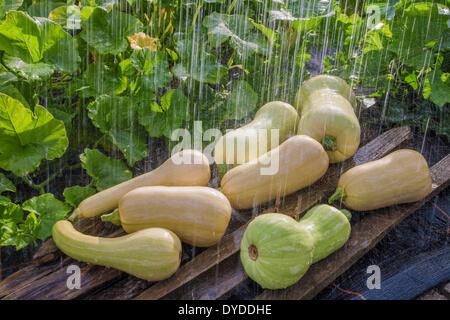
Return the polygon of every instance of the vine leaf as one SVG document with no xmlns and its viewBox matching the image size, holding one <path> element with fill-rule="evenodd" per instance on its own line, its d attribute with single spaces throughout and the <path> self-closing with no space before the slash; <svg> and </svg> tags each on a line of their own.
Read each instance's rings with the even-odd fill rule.
<svg viewBox="0 0 450 320">
<path fill-rule="evenodd" d="M 25 107 L 18 101 L 4 94 L 0 93 L 0 139 L 2 142 L 0 145 L 0 168 L 13 172 L 16 176 L 22 176 L 35 170 L 43 159 L 51 160 L 61 157 L 65 151 L 68 145 L 68 140 L 63 122 L 54 118 L 44 107 L 38 105 L 34 109 L 34 113 Z"/>
<path fill-rule="evenodd" d="M 91 196 L 96 193 L 96 190 L 93 188 L 85 186 L 86 187 L 75 185 L 77 186 L 68 187 L 64 189 L 63 194 L 64 197 L 67 203 L 71 205 L 74 208 L 78 207 L 79 204 L 85 199 Z"/>
<path fill-rule="evenodd" d="M 22 208 L 24 210 L 37 215 L 38 217 L 37 223 L 35 229 L 33 233 L 37 239 L 44 240 L 51 236 L 53 226 L 57 221 L 62 220 L 66 218 L 68 213 L 71 211 L 71 207 L 65 203 L 55 198 L 53 194 L 46 193 L 40 196 L 31 198 L 23 203 Z"/>
<path fill-rule="evenodd" d="M 11 11 L 6 14 L 6 18 L 0 26 L 0 51 L 4 51 L 4 55 L 3 59 L 6 66 L 19 73 L 27 79 L 38 80 L 45 80 L 49 78 L 55 70 L 71 73 L 77 70 L 80 59 L 75 40 L 59 25 L 50 20 L 43 18 L 32 18 L 27 13 L 19 11 Z"/>
<path fill-rule="evenodd" d="M 129 44 L 127 37 L 132 35 L 138 32 L 142 25 L 142 23 L 136 18 L 131 15 L 115 10 L 107 11 L 99 7 L 93 9 L 89 7 L 85 7 L 81 10 L 82 30 L 79 36 L 101 54 L 117 54 L 124 51 L 128 48 Z"/>
<path fill-rule="evenodd" d="M 86 148 L 83 154 L 80 155 L 80 159 L 82 163 L 82 166 L 93 179 L 95 185 L 99 191 L 106 189 L 127 180 L 131 179 L 132 173 L 122 161 L 117 159 L 113 159 L 107 156 L 95 149 L 90 149 Z"/>
<path fill-rule="evenodd" d="M 137 123 L 138 117 L 137 108 L 132 99 L 125 97 L 102 95 L 88 106 L 89 113 L 88 114 L 94 124 L 100 131 L 106 135 L 111 142 L 119 148 L 126 158 L 129 165 L 133 166 L 135 162 L 140 160 L 147 156 L 147 135 L 141 126 Z"/>
</svg>

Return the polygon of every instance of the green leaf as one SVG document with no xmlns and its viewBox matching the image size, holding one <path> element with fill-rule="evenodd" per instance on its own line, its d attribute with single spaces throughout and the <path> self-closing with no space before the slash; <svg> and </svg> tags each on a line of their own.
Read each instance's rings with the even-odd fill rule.
<svg viewBox="0 0 450 320">
<path fill-rule="evenodd" d="M 5 54 L 4 58 L 4 62 L 7 67 L 19 73 L 25 78 L 29 80 L 37 80 L 44 81 L 49 79 L 53 73 L 53 67 L 49 64 L 41 62 L 33 63 L 28 63 L 17 57 L 12 56 Z"/>
<path fill-rule="evenodd" d="M 16 188 L 14 184 L 2 173 L 0 171 L 0 194 L 6 191 L 16 192 Z"/>
<path fill-rule="evenodd" d="M 145 127 L 150 136 L 157 137 L 163 135 L 170 138 L 173 131 L 176 129 L 182 128 L 183 120 L 190 120 L 190 115 L 189 100 L 184 94 L 182 90 L 176 89 L 168 90 L 161 99 L 161 108 L 155 103 L 149 104 L 141 104 L 139 107 L 139 123 Z"/>
<path fill-rule="evenodd" d="M 10 171 L 19 176 L 22 176 L 35 170 L 39 165 L 42 159 L 52 160 L 62 156 L 68 145 L 68 141 L 65 128 L 63 122 L 55 119 L 46 109 L 39 105 L 35 107 L 34 112 L 26 108 L 18 101 L 0 93 L 0 139 L 2 142 L 0 145 L 0 168 Z"/>
<path fill-rule="evenodd" d="M 85 149 L 84 153 L 80 157 L 82 164 L 82 166 L 92 178 L 95 185 L 98 191 L 106 189 L 122 182 L 128 180 L 132 177 L 132 173 L 122 161 L 110 158 L 97 150 Z"/>
<path fill-rule="evenodd" d="M 71 187 L 65 188 L 63 194 L 66 201 L 68 203 L 74 208 L 78 207 L 79 204 L 85 199 L 95 194 L 96 190 L 92 188 L 85 186 L 86 187 L 78 186 L 73 186 Z"/>
<path fill-rule="evenodd" d="M 100 63 L 91 63 L 88 67 L 84 75 L 88 84 L 99 94 L 115 94 L 117 95 L 125 91 L 127 87 L 127 77 L 122 77 L 112 70 L 106 64 Z"/>
<path fill-rule="evenodd" d="M 392 42 L 387 48 L 396 54 L 407 65 L 419 70 L 427 66 L 430 62 L 431 49 L 428 48 L 430 43 L 434 46 L 439 45 L 447 28 L 447 21 L 449 18 L 448 14 L 442 14 L 439 10 L 436 4 L 426 2 L 424 3 L 417 3 L 409 5 L 405 10 L 397 10 L 392 29 Z"/>
<path fill-rule="evenodd" d="M 16 10 L 23 5 L 23 0 L 0 0 L 0 19 L 4 17 L 5 13 L 9 11 Z"/>
<path fill-rule="evenodd" d="M 130 59 L 133 66 L 137 71 L 140 74 L 138 88 L 144 91 L 156 91 L 161 88 L 166 88 L 172 79 L 172 75 L 169 69 L 169 64 L 167 60 L 167 56 L 165 52 L 158 51 L 156 52 L 146 48 L 145 49 L 134 51 Z"/>
<path fill-rule="evenodd" d="M 256 108 L 256 104 L 258 101 L 258 96 L 251 86 L 247 82 L 243 80 L 239 80 L 234 83 L 232 91 L 229 98 L 229 108 L 228 118 L 231 119 L 239 120 L 247 116 Z"/>
<path fill-rule="evenodd" d="M 71 210 L 71 207 L 63 202 L 54 198 L 54 195 L 48 193 L 37 197 L 34 197 L 24 202 L 22 206 L 23 210 L 33 213 L 38 214 L 38 222 L 34 231 L 34 234 L 38 239 L 43 240 L 47 239 L 52 233 L 52 227 L 57 221 L 65 219 L 67 215 Z"/>
<path fill-rule="evenodd" d="M 33 233 L 37 223 L 36 215 L 30 214 L 30 218 L 27 217 L 26 223 L 23 218 L 24 217 L 24 213 L 20 206 L 10 202 L 0 202 L 0 246 L 16 246 L 16 250 L 20 250 L 21 248 L 25 247 L 35 240 Z"/>
<path fill-rule="evenodd" d="M 425 78 L 425 82 L 423 92 L 423 96 L 428 99 L 429 99 L 434 103 L 440 107 L 443 107 L 446 103 L 450 103 L 450 88 L 449 73 L 445 74 L 438 70 L 428 73 Z"/>
<path fill-rule="evenodd" d="M 142 27 L 142 23 L 136 18 L 131 15 L 115 10 L 108 11 L 98 7 L 94 9 L 86 9 L 90 11 L 88 16 L 86 15 L 85 8 L 82 9 L 82 31 L 80 34 L 81 38 L 94 48 L 101 54 L 117 54 L 124 51 L 128 48 L 129 43 L 126 37 L 134 34 Z"/>
<path fill-rule="evenodd" d="M 181 37 L 176 43 L 176 47 L 177 53 L 181 62 L 175 65 L 172 69 L 172 73 L 178 78 L 183 80 L 190 78 L 200 82 L 214 84 L 218 83 L 221 79 L 227 75 L 227 67 L 218 62 L 216 56 L 206 51 L 204 47 L 204 43 L 200 42 L 200 44 L 195 43 L 190 39 L 184 39 Z"/>
<path fill-rule="evenodd" d="M 88 106 L 89 116 L 96 127 L 109 138 L 109 140 L 121 150 L 131 167 L 135 162 L 140 160 L 147 156 L 147 139 L 145 131 L 137 124 L 138 116 L 137 108 L 132 99 L 125 97 L 112 96 L 102 95 Z"/>
<path fill-rule="evenodd" d="M 267 53 L 269 46 L 265 39 L 262 35 L 246 17 L 241 15 L 228 15 L 215 12 L 205 17 L 202 25 L 208 29 L 208 41 L 212 47 L 216 48 L 225 42 L 229 40 L 231 45 L 236 51 L 239 56 L 243 58 L 247 57 L 255 53 Z"/>
<path fill-rule="evenodd" d="M 0 50 L 5 51 L 4 61 L 7 66 L 15 71 L 20 73 L 28 79 L 45 80 L 50 76 L 54 69 L 69 73 L 72 73 L 77 70 L 80 60 L 75 41 L 69 34 L 65 32 L 61 26 L 45 18 L 40 18 L 34 19 L 24 12 L 16 11 L 7 12 L 6 20 L 0 26 Z"/>
</svg>

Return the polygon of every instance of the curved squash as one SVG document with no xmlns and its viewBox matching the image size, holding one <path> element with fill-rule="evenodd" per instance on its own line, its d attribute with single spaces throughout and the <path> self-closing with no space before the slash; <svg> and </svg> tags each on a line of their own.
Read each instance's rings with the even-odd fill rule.
<svg viewBox="0 0 450 320">
<path fill-rule="evenodd" d="M 279 101 L 273 101 L 266 104 L 259 109 L 255 115 L 254 120 L 240 128 L 230 131 L 219 139 L 214 150 L 214 157 L 217 164 L 225 164 L 234 165 L 248 162 L 256 158 L 270 150 L 287 139 L 290 135 L 295 134 L 298 118 L 297 111 L 289 104 Z M 271 129 L 278 129 L 278 138 L 275 145 L 272 144 L 272 136 Z"/>
<path fill-rule="evenodd" d="M 54 225 L 52 231 L 53 239 L 56 245 L 62 252 L 75 259 L 81 261 L 114 268 L 149 281 L 156 281 L 165 279 L 171 276 L 179 267 L 181 260 L 181 243 L 177 236 L 169 230 L 158 228 L 145 229 L 132 234 L 116 238 L 105 238 L 86 235 L 77 231 L 70 222 L 61 220 Z"/>
<path fill-rule="evenodd" d="M 206 186 L 210 179 L 210 171 L 209 162 L 206 156 L 202 152 L 194 150 L 184 150 L 177 153 L 167 160 L 159 167 L 152 171 L 141 175 L 100 192 L 82 201 L 69 219 L 72 220 L 79 218 L 87 218 L 94 217 L 111 210 L 117 208 L 119 201 L 125 194 L 138 187 L 158 185 L 171 186 L 181 186 L 185 185 L 192 186 Z"/>
<path fill-rule="evenodd" d="M 328 157 L 321 144 L 309 137 L 304 135 L 299 135 L 290 138 L 284 142 L 278 147 L 254 160 L 250 162 L 236 167 L 227 172 L 223 177 L 221 183 L 222 191 L 230 201 L 232 207 L 239 209 L 244 209 L 251 208 L 265 202 L 287 195 L 312 184 L 324 175 L 328 167 L 329 163 Z M 266 164 L 269 164 L 273 170 L 266 170 L 270 166 Z M 270 174 L 264 174 L 265 170 L 269 171 Z"/>
<path fill-rule="evenodd" d="M 120 200 L 119 207 L 120 222 L 125 231 L 129 233 L 149 227 L 160 227 L 169 229 L 179 236 L 182 241 L 195 246 L 204 247 L 214 245 L 221 239 L 225 232 L 231 216 L 231 207 L 229 202 L 223 194 L 215 189 L 206 187 L 144 187 L 138 188 L 128 193 Z"/>
<path fill-rule="evenodd" d="M 330 203 L 335 200 L 342 200 L 345 206 L 354 210 L 361 211 L 372 210 L 398 204 L 414 202 L 425 198 L 430 192 L 432 188 L 432 180 L 427 162 L 421 154 L 413 150 L 403 149 L 394 152 L 378 160 L 372 161 L 353 168 L 344 173 L 340 178 L 338 182 L 338 187 L 335 193 L 329 200 Z"/>
<path fill-rule="evenodd" d="M 322 143 L 327 152 L 331 163 L 341 162 L 349 158 L 357 151 L 360 141 L 360 125 L 350 103 L 342 96 L 328 89 L 322 89 L 312 92 L 304 102 L 302 113 L 298 128 L 298 134 L 305 134 Z"/>
<path fill-rule="evenodd" d="M 323 74 L 324 75 L 318 75 L 311 78 L 304 82 L 296 94 L 294 106 L 301 115 L 303 107 L 303 102 L 309 98 L 310 94 L 318 90 L 324 89 L 328 89 L 342 96 L 348 100 L 352 106 L 353 109 L 356 110 L 357 104 L 356 98 L 354 93 L 351 87 L 346 82 L 346 81 L 336 76 Z"/>
</svg>

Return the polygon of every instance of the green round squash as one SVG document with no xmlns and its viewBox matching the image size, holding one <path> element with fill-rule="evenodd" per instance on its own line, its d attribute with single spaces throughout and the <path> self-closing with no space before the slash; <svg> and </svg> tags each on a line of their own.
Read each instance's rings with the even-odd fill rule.
<svg viewBox="0 0 450 320">
<path fill-rule="evenodd" d="M 255 281 L 264 288 L 271 289 L 280 289 L 285 288 L 297 282 L 307 271 L 312 262 L 313 256 L 313 239 L 309 232 L 300 224 L 292 218 L 283 214 L 269 213 L 257 217 L 250 223 L 245 232 L 241 244 L 240 258 L 245 270 L 251 279 Z"/>
</svg>

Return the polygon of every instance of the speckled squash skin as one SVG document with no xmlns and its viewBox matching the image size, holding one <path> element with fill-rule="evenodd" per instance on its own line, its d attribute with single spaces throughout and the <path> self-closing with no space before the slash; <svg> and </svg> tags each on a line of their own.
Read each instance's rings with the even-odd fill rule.
<svg viewBox="0 0 450 320">
<path fill-rule="evenodd" d="M 352 89 L 344 80 L 338 77 L 327 75 L 319 75 L 308 80 L 302 84 L 297 94 L 295 105 L 299 113 L 300 117 L 297 134 L 304 134 L 310 136 L 324 145 L 331 163 L 341 162 L 349 158 L 357 151 L 360 141 L 360 125 L 355 113 L 356 105 L 356 99 Z M 323 139 L 334 139 L 333 145 L 329 146 Z"/>
<path fill-rule="evenodd" d="M 306 272 L 312 262 L 313 256 L 313 239 L 309 232 L 291 217 L 282 214 L 272 213 L 267 213 L 259 216 L 252 221 L 247 228 L 244 234 L 241 244 L 240 259 L 248 276 L 264 288 L 269 289 L 278 289 L 285 288 L 297 282 Z"/>
<path fill-rule="evenodd" d="M 66 221 L 58 221 L 54 226 L 52 230 L 53 239 L 57 247 L 63 252 L 76 260 L 114 268 L 148 281 L 157 281 L 165 279 L 171 276 L 179 267 L 181 260 L 181 243 L 178 237 L 172 232 L 168 230 L 160 228 L 155 228 L 145 229 L 132 234 L 116 238 L 106 238 L 91 236 L 83 234 L 76 230 L 70 222 Z"/>
<path fill-rule="evenodd" d="M 227 172 L 223 177 L 221 181 L 222 191 L 229 200 L 233 208 L 240 209 L 247 209 L 277 198 L 287 195 L 312 184 L 324 175 L 329 165 L 328 157 L 323 147 L 316 141 L 310 137 L 303 135 L 298 135 L 290 138 L 273 150 L 250 162 L 236 167 Z M 266 164 L 276 160 L 274 159 L 278 159 L 278 169 L 274 175 L 261 175 L 262 168 L 267 168 Z"/>
<path fill-rule="evenodd" d="M 206 186 L 210 179 L 210 171 L 209 162 L 206 156 L 202 152 L 195 150 L 183 150 L 167 160 L 159 167 L 152 171 L 123 182 L 117 185 L 97 193 L 83 200 L 69 220 L 74 220 L 80 218 L 90 218 L 115 209 L 118 207 L 119 200 L 127 193 L 136 188 L 146 186 L 155 186 L 159 185 L 166 186 Z M 177 157 L 184 157 L 187 161 L 181 164 L 177 161 Z"/>
<path fill-rule="evenodd" d="M 432 181 L 431 176 L 427 162 L 421 154 L 413 150 L 403 149 L 394 152 L 378 160 L 372 161 L 353 168 L 344 173 L 340 178 L 338 182 L 338 191 L 342 192 L 341 197 L 345 206 L 356 211 L 361 211 L 372 210 L 398 204 L 408 203 L 418 201 L 424 198 L 431 192 L 432 186 Z M 339 200 L 339 196 L 335 199 Z"/>
<path fill-rule="evenodd" d="M 298 113 L 290 104 L 279 101 L 273 101 L 266 104 L 259 109 L 255 115 L 254 119 L 249 123 L 237 129 L 230 131 L 220 138 L 215 146 L 214 153 L 214 157 L 217 164 L 224 164 L 235 165 L 248 162 L 260 156 L 264 153 L 269 151 L 283 142 L 291 135 L 295 134 L 298 121 Z M 254 153 L 249 151 L 250 141 L 253 138 L 259 147 L 264 142 L 263 135 L 258 131 L 266 132 L 267 149 L 257 147 Z M 271 129 L 278 129 L 279 139 L 276 145 L 272 145 Z M 245 155 L 238 155 L 238 150 L 245 150 Z M 227 148 L 227 146 L 232 146 L 233 148 Z"/>
<path fill-rule="evenodd" d="M 232 210 L 229 201 L 222 193 L 215 189 L 207 187 L 173 187 L 154 186 L 138 188 L 128 193 L 119 202 L 119 212 L 121 224 L 125 231 L 129 233 L 139 230 L 152 227 L 159 227 L 169 229 L 179 236 L 182 241 L 195 246 L 204 247 L 216 244 L 223 236 L 230 220 Z"/>
</svg>

